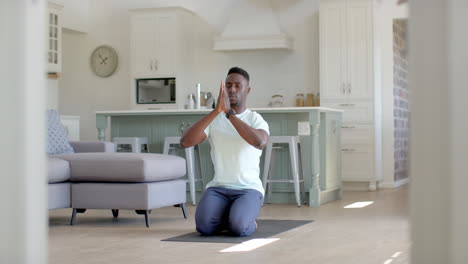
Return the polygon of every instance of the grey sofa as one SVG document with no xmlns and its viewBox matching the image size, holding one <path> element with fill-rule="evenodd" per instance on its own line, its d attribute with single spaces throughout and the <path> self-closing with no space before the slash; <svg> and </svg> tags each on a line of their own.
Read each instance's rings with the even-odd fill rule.
<svg viewBox="0 0 468 264">
<path fill-rule="evenodd" d="M 83 213 L 88 209 L 111 209 L 114 217 L 118 217 L 119 209 L 135 210 L 139 214 L 144 214 L 147 228 L 149 225 L 149 215 L 152 209 L 168 206 L 176 206 L 181 207 L 185 219 L 186 186 L 185 181 L 181 179 L 186 173 L 185 160 L 179 157 L 159 154 L 115 153 L 113 142 L 83 142 L 69 142 L 75 153 L 48 155 L 48 177 L 49 181 L 48 188 L 48 209 L 73 208 L 71 224 L 75 224 L 77 213 Z"/>
</svg>

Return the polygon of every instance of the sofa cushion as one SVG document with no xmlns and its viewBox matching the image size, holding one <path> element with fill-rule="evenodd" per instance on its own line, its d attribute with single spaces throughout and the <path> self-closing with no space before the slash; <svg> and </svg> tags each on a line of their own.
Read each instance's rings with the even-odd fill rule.
<svg viewBox="0 0 468 264">
<path fill-rule="evenodd" d="M 57 111 L 50 108 L 47 112 L 47 129 L 48 133 L 47 148 L 47 152 L 49 155 L 58 154 L 71 153 L 75 153 L 69 142 L 67 137 L 67 133 L 64 126 L 60 123 L 60 117 Z"/>
<path fill-rule="evenodd" d="M 60 183 L 56 183 L 48 184 L 48 208 L 49 210 L 53 209 L 70 208 L 71 206 L 71 183 L 69 182 L 64 182 Z"/>
<path fill-rule="evenodd" d="M 115 144 L 111 142 L 101 141 L 69 141 L 70 144 L 76 153 L 80 153 L 99 152 L 115 152 Z"/>
<path fill-rule="evenodd" d="M 176 179 L 182 177 L 186 174 L 186 167 L 185 160 L 179 157 L 161 154 L 135 153 L 76 153 L 74 154 L 63 154 L 53 156 L 68 161 L 70 165 L 71 173 L 71 181 L 76 182 L 124 182 L 131 183 L 152 182 Z"/>
<path fill-rule="evenodd" d="M 65 160 L 54 158 L 49 157 L 48 160 L 48 183 L 56 183 L 68 181 L 70 178 L 70 170 L 69 163 Z"/>
</svg>

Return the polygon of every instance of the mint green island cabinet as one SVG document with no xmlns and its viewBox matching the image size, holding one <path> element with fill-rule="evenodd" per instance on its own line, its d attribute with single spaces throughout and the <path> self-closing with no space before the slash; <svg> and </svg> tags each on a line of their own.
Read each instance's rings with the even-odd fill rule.
<svg viewBox="0 0 468 264">
<path fill-rule="evenodd" d="M 282 107 L 280 108 L 250 108 L 252 110 L 260 113 L 270 126 L 270 135 L 275 136 L 300 136 L 302 169 L 309 206 L 316 207 L 327 202 L 341 199 L 342 192 L 341 169 L 341 135 L 342 111 L 338 110 L 320 107 Z M 168 136 L 181 136 L 183 130 L 200 119 L 211 110 L 206 109 L 198 110 L 139 110 L 117 111 L 96 111 L 96 124 L 99 140 L 110 140 L 115 137 L 148 137 L 150 152 L 162 154 L 164 138 Z M 272 157 L 271 177 L 275 179 L 290 179 L 291 172 L 288 150 L 278 149 Z M 274 183 L 272 187 L 272 203 L 294 203 L 294 190 L 292 184 L 284 183 Z M 209 182 L 214 175 L 210 155 L 210 146 L 206 140 L 200 147 L 201 152 L 202 172 L 205 183 Z M 106 131 L 110 118 L 110 139 L 106 137 Z M 260 167 L 262 176 L 263 170 L 263 155 Z"/>
</svg>

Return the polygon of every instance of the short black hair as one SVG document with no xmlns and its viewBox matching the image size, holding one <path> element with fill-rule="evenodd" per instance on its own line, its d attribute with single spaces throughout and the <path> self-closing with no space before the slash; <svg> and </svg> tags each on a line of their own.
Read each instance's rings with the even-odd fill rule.
<svg viewBox="0 0 468 264">
<path fill-rule="evenodd" d="M 248 72 L 243 69 L 239 67 L 233 67 L 231 68 L 230 68 L 227 75 L 229 75 L 233 73 L 236 73 L 241 75 L 245 77 L 248 82 L 250 80 Z"/>
</svg>

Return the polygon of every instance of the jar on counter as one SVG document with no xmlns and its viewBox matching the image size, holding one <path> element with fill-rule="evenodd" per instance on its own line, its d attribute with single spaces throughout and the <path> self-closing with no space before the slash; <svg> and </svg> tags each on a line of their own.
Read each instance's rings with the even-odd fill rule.
<svg viewBox="0 0 468 264">
<path fill-rule="evenodd" d="M 271 97 L 270 106 L 273 107 L 281 107 L 283 106 L 283 102 L 284 100 L 283 96 L 284 95 L 276 94 Z"/>
<path fill-rule="evenodd" d="M 304 94 L 300 93 L 301 94 L 297 94 L 296 97 L 296 107 L 303 107 L 304 105 Z"/>
<path fill-rule="evenodd" d="M 314 105 L 314 94 L 312 93 L 307 93 L 306 98 L 306 103 L 305 105 L 309 107 L 315 106 Z"/>
<path fill-rule="evenodd" d="M 314 106 L 320 106 L 320 93 L 317 93 L 317 94 L 314 99 Z"/>
</svg>

